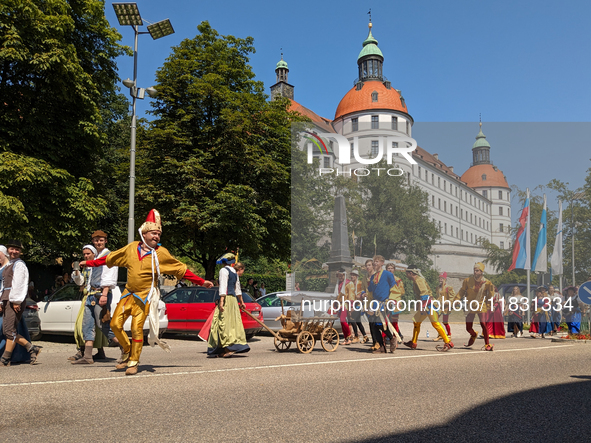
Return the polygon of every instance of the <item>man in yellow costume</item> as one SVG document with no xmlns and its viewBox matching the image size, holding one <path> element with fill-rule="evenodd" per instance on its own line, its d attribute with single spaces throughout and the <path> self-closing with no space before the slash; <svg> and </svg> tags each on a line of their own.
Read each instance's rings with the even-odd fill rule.
<svg viewBox="0 0 591 443">
<path fill-rule="evenodd" d="M 444 272 L 439 275 L 439 284 L 437 290 L 437 299 L 440 303 L 441 309 L 441 320 L 448 336 L 451 340 L 451 328 L 449 324 L 449 317 L 452 310 L 453 302 L 460 298 L 455 292 L 452 286 L 447 284 L 447 272 Z M 442 339 L 440 335 L 432 341 L 438 341 Z"/>
<path fill-rule="evenodd" d="M 447 335 L 441 324 L 438 320 L 438 315 L 437 311 L 433 309 L 432 302 L 432 292 L 426 280 L 416 266 L 410 265 L 406 270 L 407 277 L 413 281 L 413 289 L 416 300 L 420 300 L 421 306 L 421 310 L 417 311 L 413 318 L 413 323 L 414 327 L 412 340 L 404 343 L 404 345 L 412 349 L 416 349 L 421 324 L 428 316 L 431 321 L 431 324 L 439 334 L 443 337 L 444 345 L 435 347 L 438 351 L 445 352 L 453 348 L 453 344 Z"/>
<path fill-rule="evenodd" d="M 148 340 L 153 347 L 156 343 L 169 352 L 170 347 L 158 339 L 158 304 L 160 296 L 158 288 L 158 279 L 161 274 L 174 275 L 178 280 L 186 279 L 196 284 L 211 288 L 212 283 L 197 276 L 187 269 L 186 265 L 175 259 L 168 250 L 159 244 L 162 231 L 162 226 L 160 216 L 156 210 L 152 209 L 139 229 L 141 241 L 136 241 L 100 259 L 80 262 L 81 266 L 97 267 L 104 265 L 110 268 L 116 266 L 127 268 L 128 272 L 128 280 L 120 301 L 112 315 L 111 327 L 121 346 L 121 363 L 117 364 L 116 369 L 126 369 L 126 375 L 135 375 L 138 371 L 139 360 L 143 345 L 143 327 L 145 320 L 149 315 L 150 333 Z M 122 326 L 130 315 L 132 319 L 131 326 L 132 340 L 131 344 Z"/>
<path fill-rule="evenodd" d="M 402 296 L 405 295 L 405 290 L 404 285 L 402 279 L 396 276 L 395 273 L 396 267 L 394 263 L 390 263 L 386 266 L 386 270 L 390 271 L 394 276 L 395 282 L 396 284 L 391 287 L 390 290 L 389 300 L 393 300 L 398 307 L 398 303 L 402 300 Z M 398 323 L 399 321 L 399 315 L 404 311 L 399 311 L 397 308 L 390 313 L 390 321 L 392 325 L 396 330 L 402 341 L 403 336 L 400 331 Z"/>
<path fill-rule="evenodd" d="M 466 278 L 458 294 L 465 306 L 467 311 L 466 320 L 466 329 L 471 336 L 466 347 L 471 347 L 477 338 L 478 334 L 474 331 L 473 326 L 475 315 L 478 314 L 479 320 L 485 340 L 485 345 L 484 350 L 489 351 L 493 351 L 494 346 L 490 344 L 489 339 L 488 328 L 486 324 L 486 314 L 489 310 L 490 300 L 493 296 L 495 292 L 493 284 L 482 275 L 485 267 L 483 263 L 479 262 L 474 265 L 473 276 Z"/>
</svg>

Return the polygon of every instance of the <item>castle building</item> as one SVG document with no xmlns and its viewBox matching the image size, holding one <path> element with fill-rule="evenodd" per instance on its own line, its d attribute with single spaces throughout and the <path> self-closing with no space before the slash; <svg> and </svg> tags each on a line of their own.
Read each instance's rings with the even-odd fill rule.
<svg viewBox="0 0 591 443">
<path fill-rule="evenodd" d="M 471 167 L 460 176 L 454 170 L 453 166 L 446 165 L 436 152 L 432 154 L 422 147 L 417 147 L 412 155 L 417 164 L 411 164 L 402 156 L 394 157 L 396 167 L 402 170 L 408 183 L 416 184 L 429 195 L 429 215 L 439 228 L 442 237 L 432 249 L 431 258 L 436 269 L 447 272 L 453 284 L 471 273 L 474 263 L 485 259 L 486 255 L 481 245 L 481 240 L 486 240 L 503 249 L 509 249 L 511 220 L 510 207 L 510 188 L 502 171 L 491 162 L 491 147 L 484 134 L 481 124 L 472 149 Z M 329 132 L 344 135 L 351 145 L 351 163 L 346 165 L 339 164 L 334 152 L 331 140 L 328 144 L 328 153 L 315 150 L 313 154 L 324 168 L 338 168 L 344 173 L 354 176 L 351 172 L 368 166 L 358 161 L 353 154 L 356 148 L 361 158 L 373 158 L 384 151 L 383 143 L 401 136 L 411 137 L 414 122 L 401 91 L 393 87 L 391 83 L 384 75 L 384 57 L 372 32 L 372 25 L 370 21 L 368 35 L 357 58 L 358 74 L 353 86 L 337 105 L 334 120 L 323 118 L 294 100 L 294 88 L 287 83 L 287 64 L 282 57 L 276 68 L 277 83 L 271 87 L 272 98 L 280 95 L 291 99 L 291 109 L 309 117 L 313 121 L 316 133 Z M 485 272 L 494 273 L 493 269 L 487 266 Z M 393 140 L 393 147 L 398 145 Z"/>
</svg>

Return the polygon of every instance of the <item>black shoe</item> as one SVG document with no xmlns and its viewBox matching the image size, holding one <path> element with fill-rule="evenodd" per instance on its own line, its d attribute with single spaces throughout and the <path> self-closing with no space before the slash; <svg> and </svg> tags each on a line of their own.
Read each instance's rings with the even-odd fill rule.
<svg viewBox="0 0 591 443">
<path fill-rule="evenodd" d="M 93 359 L 96 360 L 106 360 L 107 358 L 105 354 L 104 349 L 101 348 L 100 350 L 99 348 L 97 353 L 93 355 Z"/>
<path fill-rule="evenodd" d="M 30 357 L 30 364 L 32 365 L 36 364 L 37 359 L 38 357 L 38 355 L 41 351 L 42 347 L 40 346 L 33 345 L 29 351 Z"/>
</svg>

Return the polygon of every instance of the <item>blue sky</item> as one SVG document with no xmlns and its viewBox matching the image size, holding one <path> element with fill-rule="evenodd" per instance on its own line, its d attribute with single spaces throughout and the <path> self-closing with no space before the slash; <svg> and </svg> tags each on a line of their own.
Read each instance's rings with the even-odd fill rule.
<svg viewBox="0 0 591 443">
<path fill-rule="evenodd" d="M 275 65 L 280 58 L 281 48 L 289 65 L 289 83 L 295 86 L 295 100 L 319 114 L 332 119 L 338 103 L 352 86 L 357 74 L 356 58 L 367 35 L 368 9 L 372 9 L 373 33 L 384 55 L 384 73 L 396 89 L 401 89 L 411 114 L 417 123 L 413 136 L 425 150 L 439 153 L 441 159 L 461 174 L 470 166 L 472 145 L 478 130 L 479 113 L 483 120 L 483 130 L 492 146 L 492 161 L 505 172 L 510 185 L 533 188 L 554 178 L 569 182 L 574 187 L 582 186 L 590 164 L 589 141 L 591 122 L 591 25 L 591 2 L 572 0 L 558 3 L 544 0 L 461 1 L 443 2 L 439 0 L 405 1 L 300 1 L 296 2 L 248 1 L 200 2 L 181 0 L 170 2 L 139 0 L 138 5 L 143 18 L 153 23 L 169 17 L 177 33 L 154 42 L 149 35 L 141 35 L 139 43 L 138 86 L 153 86 L 156 71 L 171 53 L 171 48 L 186 38 L 194 38 L 200 21 L 207 20 L 221 35 L 252 36 L 257 52 L 250 58 L 253 70 L 268 90 L 275 81 Z M 107 19 L 123 34 L 122 44 L 133 45 L 132 28 L 119 26 L 110 3 L 106 7 Z M 120 78 L 132 77 L 133 59 L 126 57 L 118 60 Z M 436 132 L 420 128 L 437 128 L 425 122 L 450 122 L 449 131 Z M 489 122 L 547 122 L 547 125 L 493 125 Z M 138 114 L 143 115 L 150 105 L 148 98 L 138 104 Z M 579 122 L 577 126 L 553 122 Z M 550 207 L 558 205 L 554 199 L 549 198 Z"/>
</svg>

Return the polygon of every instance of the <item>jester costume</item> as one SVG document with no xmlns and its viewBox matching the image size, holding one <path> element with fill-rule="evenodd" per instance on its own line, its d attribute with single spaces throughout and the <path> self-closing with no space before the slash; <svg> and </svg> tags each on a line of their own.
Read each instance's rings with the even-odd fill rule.
<svg viewBox="0 0 591 443">
<path fill-rule="evenodd" d="M 478 335 L 473 328 L 474 317 L 478 314 L 479 320 L 484 338 L 485 342 L 485 350 L 492 351 L 493 348 L 489 341 L 489 336 L 487 324 L 487 317 L 486 313 L 490 310 L 490 299 L 495 294 L 494 286 L 489 280 L 482 276 L 477 281 L 473 275 L 464 280 L 461 288 L 458 294 L 461 300 L 465 301 L 467 309 L 466 322 L 466 330 L 471 336 L 466 347 L 469 347 L 473 345 Z M 484 270 L 484 264 L 479 262 L 475 264 L 475 269 Z"/>
<path fill-rule="evenodd" d="M 141 247 L 143 242 L 135 241 L 126 246 L 100 259 L 85 262 L 86 266 L 93 267 L 105 265 L 110 268 L 114 266 L 126 268 L 128 280 L 125 289 L 117 306 L 112 315 L 111 327 L 120 344 L 122 350 L 121 363 L 117 365 L 118 369 L 128 368 L 125 374 L 134 375 L 137 371 L 144 340 L 143 328 L 145 320 L 149 316 L 150 334 L 148 340 L 151 346 L 157 345 L 170 352 L 169 346 L 158 338 L 158 306 L 160 298 L 158 287 L 158 279 L 161 274 L 167 274 L 175 277 L 179 280 L 186 279 L 198 285 L 203 285 L 205 281 L 188 270 L 186 265 L 175 259 L 166 248 L 158 245 L 147 252 Z M 141 236 L 151 231 L 162 231 L 160 216 L 156 210 L 152 209 L 145 222 L 139 230 Z M 132 342 L 130 342 L 126 333 L 123 329 L 124 322 L 131 316 L 131 326 Z"/>
</svg>

